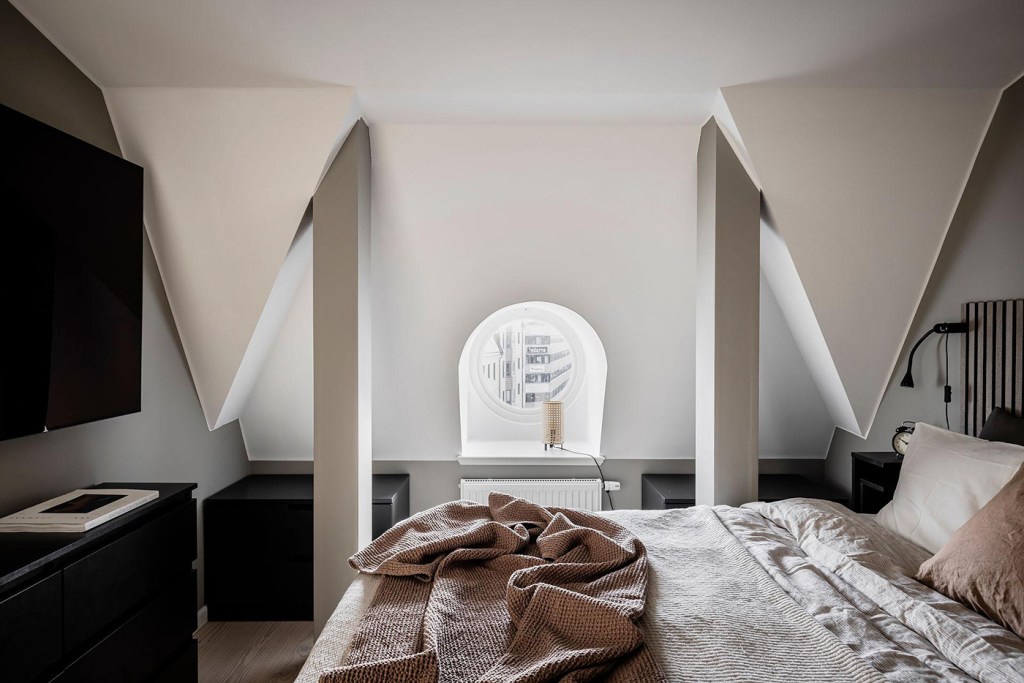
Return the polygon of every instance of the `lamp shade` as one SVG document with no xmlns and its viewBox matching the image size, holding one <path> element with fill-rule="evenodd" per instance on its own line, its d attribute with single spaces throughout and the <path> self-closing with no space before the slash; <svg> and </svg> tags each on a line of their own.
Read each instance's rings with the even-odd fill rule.
<svg viewBox="0 0 1024 683">
<path fill-rule="evenodd" d="M 563 432 L 563 403 L 560 401 L 545 401 L 542 405 L 542 442 L 546 445 L 560 445 L 564 443 Z"/>
</svg>

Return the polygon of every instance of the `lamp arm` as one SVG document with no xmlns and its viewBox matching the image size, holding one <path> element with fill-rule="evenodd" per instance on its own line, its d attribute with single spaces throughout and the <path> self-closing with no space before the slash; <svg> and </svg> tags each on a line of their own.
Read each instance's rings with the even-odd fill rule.
<svg viewBox="0 0 1024 683">
<path fill-rule="evenodd" d="M 916 342 L 911 351 L 908 360 L 907 372 L 901 382 L 900 386 L 914 388 L 914 383 L 912 372 L 912 368 L 914 356 L 917 349 L 925 340 L 929 336 L 934 333 L 944 334 L 957 333 L 968 333 L 968 324 L 963 322 L 945 322 L 936 324 L 929 330 Z"/>
<path fill-rule="evenodd" d="M 934 328 L 928 330 L 914 345 L 911 351 L 908 360 L 907 371 L 901 382 L 901 386 L 914 388 L 914 382 L 912 374 L 913 359 L 916 351 L 919 347 L 931 334 L 936 333 Z"/>
</svg>

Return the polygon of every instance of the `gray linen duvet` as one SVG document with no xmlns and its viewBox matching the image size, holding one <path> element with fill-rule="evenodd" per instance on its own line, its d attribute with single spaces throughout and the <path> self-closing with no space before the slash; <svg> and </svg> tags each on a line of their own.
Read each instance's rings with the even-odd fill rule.
<svg viewBox="0 0 1024 683">
<path fill-rule="evenodd" d="M 707 507 L 652 512 L 622 511 L 603 513 L 632 532 L 647 546 L 649 561 L 647 610 L 642 621 L 649 647 L 670 681 L 784 681 L 788 683 L 843 681 L 969 681 L 1024 682 L 1024 641 L 992 622 L 909 578 L 930 554 L 867 519 L 835 504 L 805 498 L 770 504 L 753 503 L 741 508 Z M 297 681 L 315 683 L 321 671 L 344 663 L 348 645 L 375 590 L 378 578 L 362 575 L 350 587 L 317 642 Z"/>
</svg>

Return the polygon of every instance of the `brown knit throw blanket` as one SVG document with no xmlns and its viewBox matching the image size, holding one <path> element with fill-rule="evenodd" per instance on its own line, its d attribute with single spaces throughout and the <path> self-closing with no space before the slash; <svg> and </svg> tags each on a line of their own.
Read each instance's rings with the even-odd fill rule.
<svg viewBox="0 0 1024 683">
<path fill-rule="evenodd" d="M 502 683 L 612 681 L 618 683 L 657 683 L 666 680 L 646 647 L 638 621 L 644 612 L 647 575 L 647 553 L 642 543 L 619 525 L 592 513 L 568 508 L 547 508 L 504 494 L 490 493 L 488 505 L 459 501 L 432 508 L 394 527 L 349 560 L 360 571 L 384 576 L 351 645 L 345 666 L 323 672 L 320 683 L 451 683 L 468 681 Z"/>
</svg>

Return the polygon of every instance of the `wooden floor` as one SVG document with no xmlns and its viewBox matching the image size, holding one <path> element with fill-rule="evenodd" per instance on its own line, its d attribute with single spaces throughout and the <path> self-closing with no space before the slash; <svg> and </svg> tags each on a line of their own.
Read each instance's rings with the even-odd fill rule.
<svg viewBox="0 0 1024 683">
<path fill-rule="evenodd" d="M 296 677 L 309 653 L 313 643 L 313 622 L 209 622 L 198 631 L 199 649 L 199 683 L 291 683 Z"/>
</svg>

